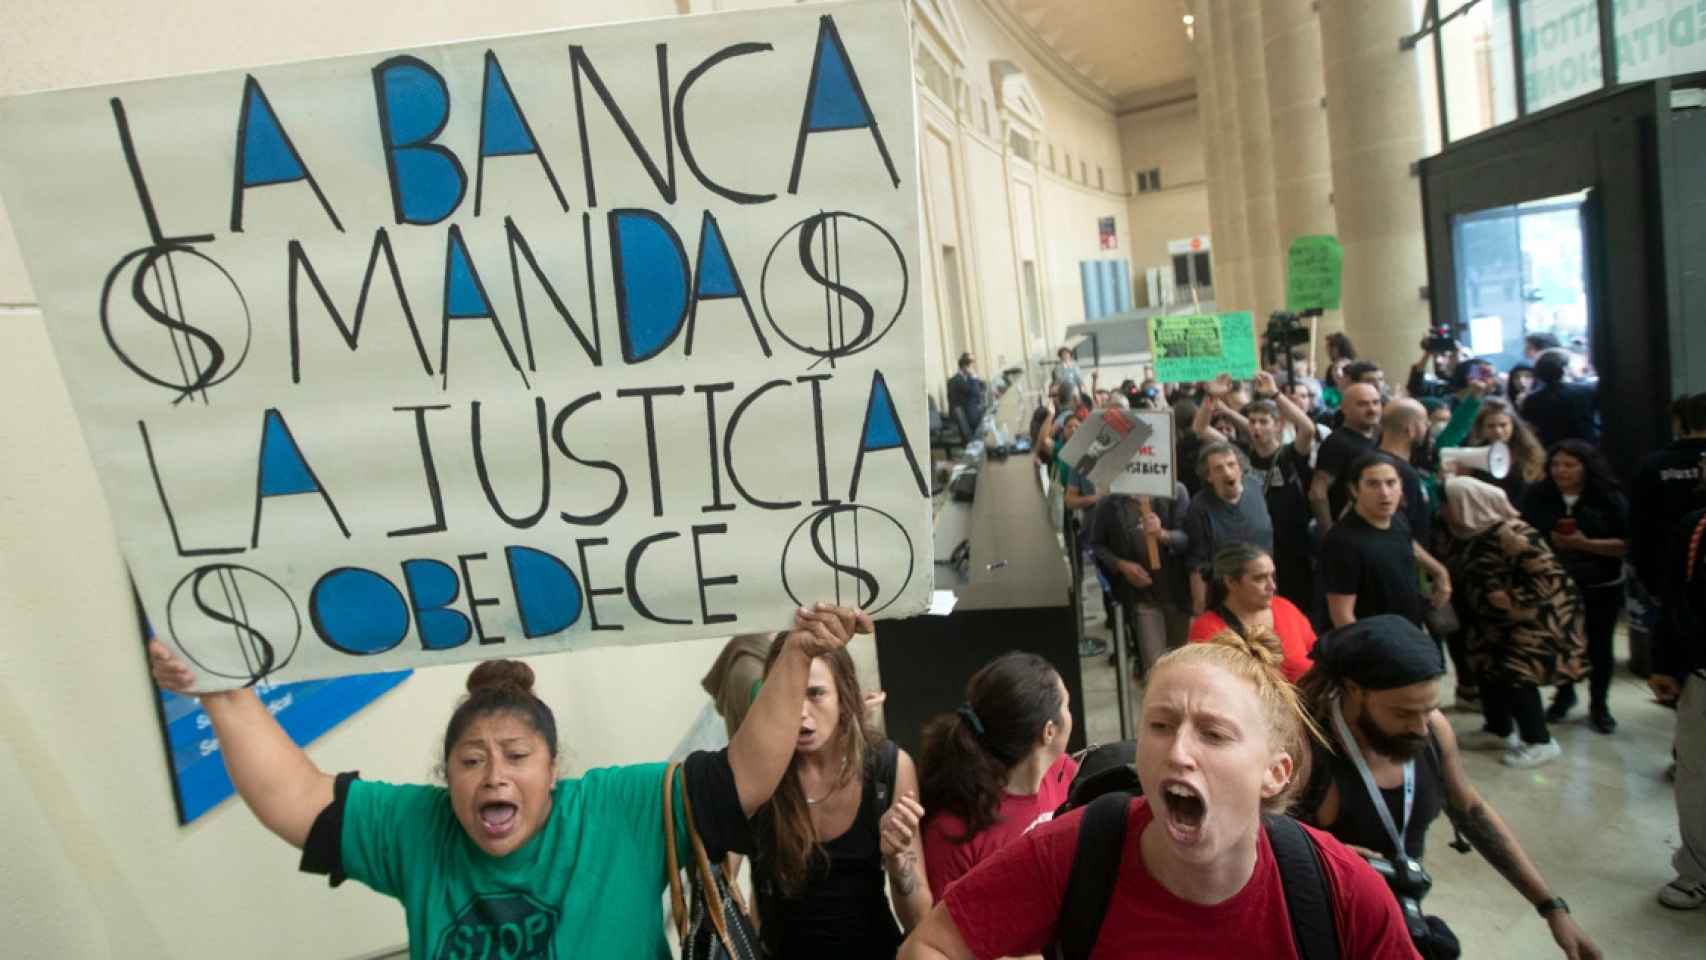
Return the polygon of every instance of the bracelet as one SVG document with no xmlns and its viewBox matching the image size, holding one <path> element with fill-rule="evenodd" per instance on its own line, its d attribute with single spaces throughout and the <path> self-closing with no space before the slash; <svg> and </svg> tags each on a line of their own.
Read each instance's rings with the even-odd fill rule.
<svg viewBox="0 0 1706 960">
<path fill-rule="evenodd" d="M 1559 909 L 1567 914 L 1571 912 L 1568 903 L 1561 897 L 1554 897 L 1536 905 L 1536 910 L 1541 917 L 1549 919 L 1551 914 Z"/>
</svg>

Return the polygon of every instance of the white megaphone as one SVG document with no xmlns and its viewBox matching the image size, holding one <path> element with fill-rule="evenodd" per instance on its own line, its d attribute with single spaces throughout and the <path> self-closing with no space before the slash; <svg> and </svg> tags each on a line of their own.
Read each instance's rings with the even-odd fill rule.
<svg viewBox="0 0 1706 960">
<path fill-rule="evenodd" d="M 1508 445 L 1502 442 L 1494 442 L 1486 446 L 1441 448 L 1440 453 L 1441 465 L 1458 464 L 1460 475 L 1465 475 L 1474 470 L 1482 470 L 1496 479 L 1503 479 L 1510 473 L 1511 459 Z"/>
</svg>

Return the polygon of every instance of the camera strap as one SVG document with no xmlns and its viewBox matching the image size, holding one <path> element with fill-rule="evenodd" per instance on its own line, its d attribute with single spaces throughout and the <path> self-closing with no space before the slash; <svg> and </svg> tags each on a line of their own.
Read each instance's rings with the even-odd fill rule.
<svg viewBox="0 0 1706 960">
<path fill-rule="evenodd" d="M 1403 766 L 1403 820 L 1401 824 L 1395 824 L 1382 793 L 1374 779 L 1358 744 L 1343 716 L 1341 699 L 1335 697 L 1333 701 L 1333 721 L 1340 740 L 1357 769 L 1378 815 L 1394 844 L 1394 857 L 1400 858 L 1407 857 L 1404 837 L 1412 813 L 1415 789 L 1415 760 L 1406 761 Z"/>
</svg>

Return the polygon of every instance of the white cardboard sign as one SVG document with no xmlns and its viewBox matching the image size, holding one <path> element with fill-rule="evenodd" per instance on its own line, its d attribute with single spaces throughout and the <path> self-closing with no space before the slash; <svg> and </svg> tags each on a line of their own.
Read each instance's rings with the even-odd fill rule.
<svg viewBox="0 0 1706 960">
<path fill-rule="evenodd" d="M 196 665 L 209 688 L 624 643 L 686 639 L 785 626 L 794 605 L 828 597 L 895 617 L 926 607 L 931 569 L 913 94 L 905 6 L 882 0 L 639 22 L 0 100 L 0 185 L 149 622 Z"/>
<path fill-rule="evenodd" d="M 1166 412 L 1148 411 L 1132 411 L 1140 426 L 1135 432 L 1142 435 L 1129 458 L 1120 466 L 1109 487 L 1110 493 L 1170 498 L 1175 494 L 1176 471 L 1172 415 Z"/>
</svg>

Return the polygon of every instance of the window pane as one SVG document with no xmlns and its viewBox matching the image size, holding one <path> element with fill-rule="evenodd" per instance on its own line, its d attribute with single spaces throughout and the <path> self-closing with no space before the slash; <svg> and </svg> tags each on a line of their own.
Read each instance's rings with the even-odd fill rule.
<svg viewBox="0 0 1706 960">
<path fill-rule="evenodd" d="M 1647 0 L 1641 4 L 1622 3 L 1614 4 L 1613 22 L 1617 45 L 1616 54 L 1618 82 L 1626 83 L 1697 71 L 1706 70 L 1706 10 L 1694 0 Z"/>
<path fill-rule="evenodd" d="M 1552 333 L 1573 353 L 1587 357 L 1591 295 L 1586 270 L 1583 217 L 1584 193 L 1454 216 L 1453 230 L 1462 331 L 1468 349 L 1504 370 L 1523 359 L 1524 336 L 1535 333 Z"/>
<path fill-rule="evenodd" d="M 1579 0 L 1521 0 L 1523 77 L 1527 111 L 1532 112 L 1600 89 L 1603 85 L 1597 5 Z M 1503 18 L 1494 27 L 1494 43 L 1508 46 L 1509 28 L 1508 0 L 1495 0 L 1492 6 L 1496 19 Z"/>
<path fill-rule="evenodd" d="M 1208 252 L 1194 253 L 1194 265 L 1197 285 L 1201 287 L 1213 287 L 1213 282 L 1210 262 L 1211 258 Z"/>
<path fill-rule="evenodd" d="M 1505 0 L 1495 0 L 1491 3 L 1479 3 L 1448 23 L 1440 33 L 1444 64 L 1448 137 L 1452 140 L 1463 138 L 1516 118 L 1515 69 L 1509 35 L 1509 11 Z"/>
<path fill-rule="evenodd" d="M 1185 289 L 1191 287 L 1190 261 L 1187 255 L 1173 255 L 1174 280 L 1176 288 Z"/>
</svg>

